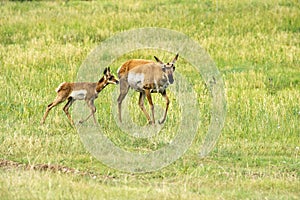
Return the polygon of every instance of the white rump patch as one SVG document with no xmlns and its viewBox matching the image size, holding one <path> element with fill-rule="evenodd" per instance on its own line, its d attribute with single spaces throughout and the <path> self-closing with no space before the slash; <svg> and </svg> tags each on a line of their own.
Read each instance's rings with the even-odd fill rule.
<svg viewBox="0 0 300 200">
<path fill-rule="evenodd" d="M 84 100 L 86 98 L 87 90 L 74 90 L 76 91 L 71 91 L 73 92 L 69 95 L 72 97 L 77 100 Z"/>
</svg>

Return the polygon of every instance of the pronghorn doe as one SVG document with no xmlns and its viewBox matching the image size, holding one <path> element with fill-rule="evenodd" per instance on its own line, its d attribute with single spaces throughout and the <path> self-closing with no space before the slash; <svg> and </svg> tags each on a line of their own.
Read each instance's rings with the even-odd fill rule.
<svg viewBox="0 0 300 200">
<path fill-rule="evenodd" d="M 109 84 L 118 84 L 119 82 L 110 72 L 110 68 L 105 68 L 103 77 L 97 82 L 84 82 L 68 83 L 64 82 L 60 84 L 56 90 L 57 95 L 54 101 L 48 105 L 40 124 L 43 124 L 50 110 L 54 107 L 68 99 L 66 106 L 65 104 L 63 110 L 67 116 L 70 121 L 72 125 L 75 125 L 68 111 L 69 108 L 75 100 L 85 100 L 88 106 L 91 110 L 91 114 L 85 119 L 80 121 L 79 123 L 82 123 L 87 120 L 92 116 L 96 124 L 96 120 L 94 114 L 96 112 L 96 108 L 93 101 L 97 98 L 99 93 Z"/>
<path fill-rule="evenodd" d="M 154 55 L 155 60 L 156 59 L 157 63 L 151 60 L 133 59 L 126 62 L 118 69 L 118 75 L 120 83 L 120 94 L 118 98 L 119 121 L 122 122 L 121 113 L 121 105 L 128 92 L 129 88 L 133 89 L 140 93 L 139 100 L 139 105 L 141 109 L 144 113 L 147 119 L 149 124 L 155 124 L 154 113 L 154 108 L 151 96 L 151 93 L 159 93 L 165 98 L 166 102 L 166 108 L 163 117 L 158 121 L 160 125 L 165 121 L 169 105 L 169 99 L 167 95 L 166 90 L 169 84 L 173 84 L 174 80 L 173 75 L 174 70 L 175 72 L 175 63 L 178 58 L 178 53 L 173 60 L 169 63 L 164 63 Z M 147 97 L 152 113 L 152 120 L 144 107 L 144 101 L 145 97 Z"/>
</svg>

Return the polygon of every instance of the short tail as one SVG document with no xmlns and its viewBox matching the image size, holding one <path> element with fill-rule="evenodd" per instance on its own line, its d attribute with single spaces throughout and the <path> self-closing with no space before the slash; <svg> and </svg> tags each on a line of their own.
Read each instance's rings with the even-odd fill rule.
<svg viewBox="0 0 300 200">
<path fill-rule="evenodd" d="M 61 90 L 63 86 L 66 82 L 64 82 L 60 84 L 55 90 L 57 93 Z"/>
<path fill-rule="evenodd" d="M 118 78 L 120 78 L 120 71 L 122 67 L 123 66 L 120 66 L 117 71 Z"/>
</svg>

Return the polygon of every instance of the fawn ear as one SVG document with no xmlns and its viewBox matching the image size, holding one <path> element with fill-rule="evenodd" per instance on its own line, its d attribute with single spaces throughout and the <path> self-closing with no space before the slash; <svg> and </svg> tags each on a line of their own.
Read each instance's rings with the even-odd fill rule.
<svg viewBox="0 0 300 200">
<path fill-rule="evenodd" d="M 163 64 L 163 63 L 160 59 L 155 56 L 154 57 L 155 59 L 158 63 Z"/>
<path fill-rule="evenodd" d="M 179 55 L 178 52 L 174 58 L 171 63 L 173 63 L 174 64 L 177 60 Z"/>
<path fill-rule="evenodd" d="M 108 69 L 109 68 L 105 68 L 103 74 L 106 75 L 107 75 Z"/>
</svg>

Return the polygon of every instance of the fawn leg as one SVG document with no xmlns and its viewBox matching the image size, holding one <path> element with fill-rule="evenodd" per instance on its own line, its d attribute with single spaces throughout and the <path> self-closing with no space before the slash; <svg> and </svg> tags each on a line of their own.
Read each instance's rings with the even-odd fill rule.
<svg viewBox="0 0 300 200">
<path fill-rule="evenodd" d="M 68 110 L 75 100 L 74 98 L 70 97 L 69 96 L 67 104 L 64 106 L 63 110 L 67 116 L 71 124 L 74 125 L 74 123 L 72 119 L 70 114 L 69 114 Z"/>
<path fill-rule="evenodd" d="M 48 105 L 41 121 L 41 124 L 44 124 L 47 117 L 51 109 L 64 101 L 65 101 L 65 98 L 64 98 L 57 96 L 53 102 Z"/>
<path fill-rule="evenodd" d="M 94 104 L 94 99 L 87 101 L 88 108 L 89 107 L 91 110 L 91 114 L 89 116 L 88 115 L 86 119 L 78 121 L 80 122 L 78 123 L 82 123 L 86 121 L 92 116 L 93 116 L 94 121 L 95 125 L 97 123 L 96 121 L 96 117 L 95 119 L 94 113 L 96 112 L 96 108 Z"/>
</svg>

